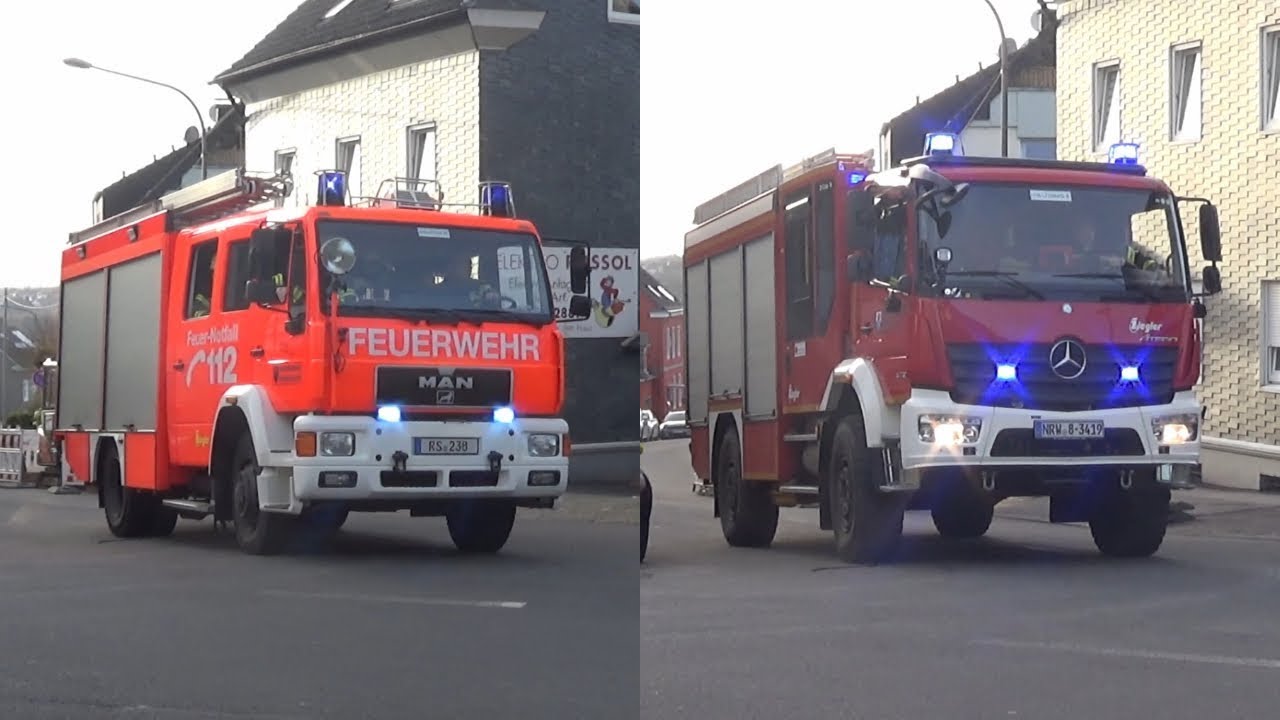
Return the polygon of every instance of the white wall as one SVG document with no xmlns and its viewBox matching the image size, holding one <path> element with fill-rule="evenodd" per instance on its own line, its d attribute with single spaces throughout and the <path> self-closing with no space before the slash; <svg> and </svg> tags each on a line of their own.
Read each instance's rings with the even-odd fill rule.
<svg viewBox="0 0 1280 720">
<path fill-rule="evenodd" d="M 336 168 L 336 140 L 357 135 L 361 137 L 359 172 L 349 180 L 349 193 L 374 196 L 381 181 L 407 175 L 408 126 L 431 122 L 436 124 L 436 168 L 447 201 L 477 203 L 479 175 L 479 53 L 470 51 L 247 105 L 246 170 L 272 172 L 277 150 L 296 149 L 293 202 L 306 203 L 315 201 L 315 171 Z"/>
<path fill-rule="evenodd" d="M 1009 157 L 1025 157 L 1023 150 L 1023 140 L 1036 140 L 1055 141 L 1057 133 L 1056 126 L 1056 94 L 1050 90 L 1011 88 L 1009 92 Z M 1001 101 L 998 93 L 991 103 L 989 119 L 973 120 L 961 134 L 964 152 L 969 155 L 999 157 L 1001 152 Z"/>
</svg>

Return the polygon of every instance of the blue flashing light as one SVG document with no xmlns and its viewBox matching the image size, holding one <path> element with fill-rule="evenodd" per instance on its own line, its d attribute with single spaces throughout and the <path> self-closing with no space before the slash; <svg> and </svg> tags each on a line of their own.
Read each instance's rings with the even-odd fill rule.
<svg viewBox="0 0 1280 720">
<path fill-rule="evenodd" d="M 997 365 L 996 370 L 996 378 L 1001 381 L 1011 381 L 1016 379 L 1016 365 L 1007 363 L 1002 363 Z"/>
<path fill-rule="evenodd" d="M 481 186 L 481 205 L 489 215 L 500 217 L 512 217 L 514 208 L 511 197 L 511 189 L 509 185 L 502 183 L 487 183 Z"/>
<path fill-rule="evenodd" d="M 1137 382 L 1139 379 L 1139 368 L 1136 366 L 1122 366 L 1120 370 L 1120 379 L 1124 382 Z"/>
<path fill-rule="evenodd" d="M 925 140 L 925 154 L 930 155 L 961 155 L 959 136 L 953 133 L 937 132 L 927 134 Z"/>
<path fill-rule="evenodd" d="M 1138 151 L 1139 145 L 1136 143 L 1117 143 L 1112 145 L 1109 149 L 1108 157 L 1111 164 L 1122 165 L 1134 165 L 1138 164 Z"/>
<path fill-rule="evenodd" d="M 867 173 L 859 171 L 851 171 L 848 176 L 848 181 L 851 186 L 860 184 L 866 179 Z"/>
<path fill-rule="evenodd" d="M 343 171 L 322 171 L 317 173 L 319 178 L 317 196 L 317 204 L 323 206 L 340 206 L 345 205 L 346 193 L 346 177 Z"/>
<path fill-rule="evenodd" d="M 514 422 L 515 414 L 513 410 L 509 407 L 499 407 L 494 410 L 493 417 L 494 422 L 502 424 L 510 424 Z"/>
<path fill-rule="evenodd" d="M 399 407 L 395 406 L 380 406 L 377 411 L 377 420 L 390 423 L 399 423 L 401 420 L 401 411 Z"/>
</svg>

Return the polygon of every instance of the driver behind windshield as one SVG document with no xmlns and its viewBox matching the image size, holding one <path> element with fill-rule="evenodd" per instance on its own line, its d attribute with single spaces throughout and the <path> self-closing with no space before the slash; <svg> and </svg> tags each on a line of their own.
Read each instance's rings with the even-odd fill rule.
<svg viewBox="0 0 1280 720">
<path fill-rule="evenodd" d="M 472 266 L 473 258 L 468 254 L 463 253 L 450 257 L 442 273 L 428 268 L 423 281 L 437 293 L 442 292 L 453 298 L 464 299 L 469 303 L 469 309 L 498 309 L 500 305 L 500 296 L 492 286 L 472 276 Z M 436 282 L 437 275 L 442 277 L 441 282 Z"/>
</svg>

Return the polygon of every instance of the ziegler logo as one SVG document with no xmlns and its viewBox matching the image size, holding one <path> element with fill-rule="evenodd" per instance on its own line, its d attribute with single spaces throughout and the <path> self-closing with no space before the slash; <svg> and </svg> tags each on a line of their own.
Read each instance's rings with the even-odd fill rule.
<svg viewBox="0 0 1280 720">
<path fill-rule="evenodd" d="M 442 391 L 449 390 L 449 396 L 452 400 L 453 393 L 451 391 L 457 389 L 474 389 L 474 378 L 470 377 L 436 376 L 418 376 L 418 389 L 437 389 Z"/>
<path fill-rule="evenodd" d="M 1160 331 L 1164 327 L 1162 323 L 1147 322 L 1141 321 L 1135 317 L 1130 320 L 1129 328 L 1130 332 L 1134 334 L 1142 333 L 1147 334 Z"/>
</svg>

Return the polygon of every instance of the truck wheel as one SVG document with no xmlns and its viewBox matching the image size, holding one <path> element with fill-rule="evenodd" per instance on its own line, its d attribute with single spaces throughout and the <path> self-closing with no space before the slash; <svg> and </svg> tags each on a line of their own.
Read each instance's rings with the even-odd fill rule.
<svg viewBox="0 0 1280 720">
<path fill-rule="evenodd" d="M 647 474 L 642 472 L 643 486 L 640 498 L 640 559 L 642 563 L 645 559 L 649 539 L 650 523 L 653 500 L 653 490 Z"/>
<path fill-rule="evenodd" d="M 874 564 L 888 560 L 898 546 L 903 530 L 904 513 L 909 497 L 879 491 L 874 481 L 863 421 L 861 415 L 850 415 L 841 419 L 834 433 L 828 465 L 832 525 L 839 557 L 847 563 Z"/>
<path fill-rule="evenodd" d="M 1125 491 L 1117 486 L 1108 486 L 1090 523 L 1090 528 L 1096 547 L 1105 555 L 1125 558 L 1148 557 L 1156 553 L 1162 544 L 1167 529 L 1170 495 L 1169 489 L 1151 482 L 1144 484 L 1135 483 L 1131 489 Z"/>
<path fill-rule="evenodd" d="M 512 531 L 516 514 L 516 504 L 503 500 L 464 500 L 456 503 L 446 512 L 446 520 L 451 539 L 459 551 L 465 553 L 496 553 L 504 547 Z"/>
<path fill-rule="evenodd" d="M 243 552 L 255 555 L 270 555 L 280 552 L 289 538 L 293 517 L 260 511 L 256 480 L 261 468 L 257 464 L 251 436 L 245 431 L 236 443 L 230 468 L 232 489 L 232 509 L 236 540 Z"/>
<path fill-rule="evenodd" d="M 172 508 L 166 507 L 156 502 L 153 511 L 152 520 L 148 534 L 154 537 L 168 537 L 175 531 L 179 517 L 178 512 Z M 159 497 L 154 499 L 158 501 Z"/>
<path fill-rule="evenodd" d="M 742 480 L 740 461 L 740 444 L 736 430 L 731 429 L 721 434 L 716 469 L 713 475 L 716 498 L 723 535 L 731 547 L 766 547 L 770 545 L 776 533 L 779 515 L 779 509 L 772 499 L 769 486 L 763 483 Z"/>
<path fill-rule="evenodd" d="M 153 498 L 138 491 L 124 486 L 117 449 L 114 444 L 107 444 L 103 449 L 99 461 L 99 481 L 103 500 L 104 512 L 108 526 L 113 535 L 122 538 L 133 538 L 142 537 L 150 534 L 155 505 L 149 501 Z"/>
<path fill-rule="evenodd" d="M 947 538 L 965 539 L 982 537 L 989 529 L 993 519 L 995 505 L 985 496 L 966 486 L 948 487 L 939 497 L 931 509 L 932 520 L 939 534 Z"/>
</svg>

